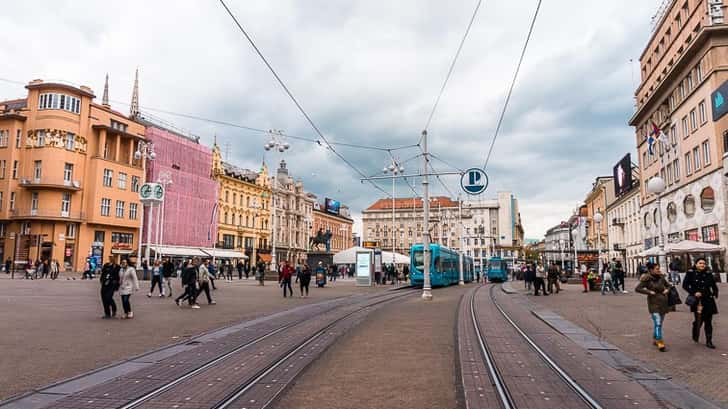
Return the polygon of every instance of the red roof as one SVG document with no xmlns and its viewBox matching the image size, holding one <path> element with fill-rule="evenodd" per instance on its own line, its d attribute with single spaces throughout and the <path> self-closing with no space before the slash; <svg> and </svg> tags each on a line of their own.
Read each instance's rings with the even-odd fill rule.
<svg viewBox="0 0 728 409">
<path fill-rule="evenodd" d="M 421 198 L 395 198 L 395 209 L 402 209 L 423 208 L 423 203 Z M 442 196 L 438 197 L 430 197 L 431 207 L 441 207 L 448 208 L 458 207 L 458 202 L 454 201 L 447 197 Z M 392 209 L 392 198 L 388 199 L 380 199 L 365 210 L 370 211 Z"/>
</svg>

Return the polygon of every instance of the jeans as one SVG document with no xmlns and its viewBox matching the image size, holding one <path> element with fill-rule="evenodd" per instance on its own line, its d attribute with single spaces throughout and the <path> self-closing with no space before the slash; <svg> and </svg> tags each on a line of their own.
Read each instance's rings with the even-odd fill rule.
<svg viewBox="0 0 728 409">
<path fill-rule="evenodd" d="M 674 284 L 680 284 L 681 281 L 680 276 L 678 271 L 670 271 L 669 273 L 669 277 L 670 281 Z"/>
<path fill-rule="evenodd" d="M 307 297 L 309 293 L 310 277 L 307 279 L 300 279 L 300 288 L 301 296 L 305 295 L 304 294 L 304 290 L 305 288 L 305 293 Z"/>
<path fill-rule="evenodd" d="M 200 282 L 200 287 L 196 294 L 196 298 L 200 296 L 200 294 L 204 291 L 205 294 L 209 305 L 212 303 L 212 299 L 210 295 L 210 287 L 208 283 L 206 282 Z"/>
<path fill-rule="evenodd" d="M 163 279 L 163 283 L 167 286 L 169 291 L 168 296 L 171 297 L 172 295 L 172 282 L 171 277 L 164 277 Z"/>
<path fill-rule="evenodd" d="M 291 280 L 292 279 L 288 278 L 283 280 L 282 279 L 281 286 L 283 289 L 283 295 L 285 299 L 287 292 L 287 290 L 290 291 L 291 298 L 293 295 L 293 293 L 291 285 Z"/>
<path fill-rule="evenodd" d="M 131 295 L 121 295 L 122 305 L 124 313 L 127 314 L 131 313 L 130 296 Z"/>
<path fill-rule="evenodd" d="M 157 287 L 158 286 L 160 294 L 162 295 L 164 294 L 164 290 L 162 284 L 162 277 L 159 275 L 154 275 L 152 277 L 150 293 L 151 295 L 154 291 L 155 287 Z"/>
<path fill-rule="evenodd" d="M 612 281 L 613 280 L 608 280 L 604 279 L 606 280 L 602 280 L 601 292 L 602 296 L 607 288 L 608 286 L 609 288 L 609 290 L 616 294 L 616 290 Z"/>
<path fill-rule="evenodd" d="M 665 314 L 655 313 L 651 313 L 651 317 L 653 322 L 654 327 L 653 334 L 653 338 L 656 340 L 662 340 L 662 331 L 663 323 L 665 318 Z"/>
<path fill-rule="evenodd" d="M 108 317 L 116 316 L 117 308 L 116 304 L 113 298 L 114 290 L 112 289 L 102 289 L 101 292 L 102 303 L 104 311 L 104 316 Z"/>
</svg>

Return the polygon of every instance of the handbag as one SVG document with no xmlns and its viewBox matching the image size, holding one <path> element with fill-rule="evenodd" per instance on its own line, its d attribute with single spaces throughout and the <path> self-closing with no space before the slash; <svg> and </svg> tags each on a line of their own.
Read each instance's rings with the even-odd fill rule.
<svg viewBox="0 0 728 409">
<path fill-rule="evenodd" d="M 668 295 L 668 306 L 673 306 L 677 305 L 682 304 L 682 302 L 680 298 L 678 290 L 673 286 L 674 287 L 670 287 Z"/>
<path fill-rule="evenodd" d="M 697 298 L 693 295 L 688 295 L 686 298 L 685 304 L 691 307 L 696 306 L 698 301 Z"/>
</svg>

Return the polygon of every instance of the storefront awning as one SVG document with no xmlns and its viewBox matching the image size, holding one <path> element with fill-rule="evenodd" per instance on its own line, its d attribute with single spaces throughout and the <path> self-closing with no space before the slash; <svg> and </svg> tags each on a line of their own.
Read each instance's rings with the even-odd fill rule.
<svg viewBox="0 0 728 409">
<path fill-rule="evenodd" d="M 206 256 L 210 257 L 214 256 L 215 258 L 236 259 L 249 259 L 244 253 L 232 250 L 220 249 L 204 248 L 202 249 L 206 254 Z"/>
<path fill-rule="evenodd" d="M 191 257 L 197 256 L 200 257 L 207 257 L 207 254 L 199 248 L 193 247 L 171 246 L 153 246 L 150 247 L 152 251 L 157 252 L 162 255 L 168 256 Z"/>
</svg>

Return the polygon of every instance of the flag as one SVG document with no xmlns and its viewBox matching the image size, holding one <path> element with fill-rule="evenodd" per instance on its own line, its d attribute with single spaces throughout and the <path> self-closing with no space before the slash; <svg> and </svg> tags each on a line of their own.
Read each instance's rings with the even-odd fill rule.
<svg viewBox="0 0 728 409">
<path fill-rule="evenodd" d="M 661 129 L 653 122 L 651 122 L 653 130 L 652 134 L 657 138 L 653 138 L 652 144 L 653 146 L 655 141 L 659 142 L 662 146 L 665 152 L 668 152 L 670 149 L 669 140 L 667 134 Z M 654 151 L 654 148 L 651 148 L 651 155 Z M 648 141 L 649 144 L 649 138 Z"/>
</svg>

